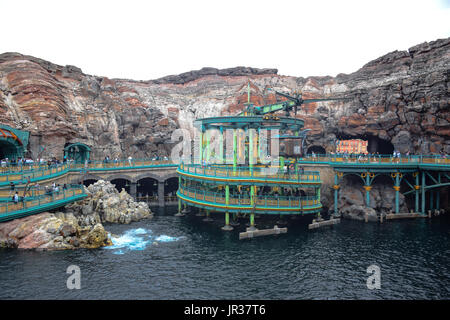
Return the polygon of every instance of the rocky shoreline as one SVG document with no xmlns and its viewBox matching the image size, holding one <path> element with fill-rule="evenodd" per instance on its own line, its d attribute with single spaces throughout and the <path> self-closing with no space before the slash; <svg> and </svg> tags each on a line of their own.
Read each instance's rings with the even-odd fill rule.
<svg viewBox="0 0 450 320">
<path fill-rule="evenodd" d="M 152 213 L 147 204 L 140 202 L 135 202 L 130 195 L 123 190 L 119 193 L 110 182 L 101 180 L 85 189 L 88 197 L 65 207 L 63 212 L 50 213 L 46 212 L 0 224 L 0 247 L 8 248 L 54 250 L 85 248 L 97 248 L 112 245 L 110 235 L 104 227 L 102 223 L 121 223 L 125 224 L 151 217 Z"/>
</svg>

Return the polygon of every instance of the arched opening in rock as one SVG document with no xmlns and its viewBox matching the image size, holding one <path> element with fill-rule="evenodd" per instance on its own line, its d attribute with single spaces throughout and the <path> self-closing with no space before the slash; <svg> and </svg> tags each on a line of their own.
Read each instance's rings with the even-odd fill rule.
<svg viewBox="0 0 450 320">
<path fill-rule="evenodd" d="M 148 197 L 157 196 L 158 190 L 158 182 L 156 179 L 152 178 L 144 178 L 137 181 L 137 196 L 139 197 L 143 197 L 150 196 Z"/>
<path fill-rule="evenodd" d="M 115 179 L 111 180 L 111 182 L 120 193 L 123 188 L 128 193 L 130 193 L 130 181 L 129 181 L 125 179 L 119 178 L 120 179 Z"/>
<path fill-rule="evenodd" d="M 167 179 L 165 182 L 164 190 L 165 196 L 175 196 L 179 186 L 177 177 L 174 177 Z"/>
<path fill-rule="evenodd" d="M 73 160 L 77 163 L 83 163 L 90 158 L 90 154 L 91 150 L 90 147 L 82 143 L 66 143 L 64 150 L 64 154 L 68 161 L 69 160 Z"/>
<path fill-rule="evenodd" d="M 321 146 L 314 145 L 307 148 L 307 154 L 312 154 L 313 152 L 317 155 L 322 155 L 326 154 L 326 152 L 325 148 Z"/>
<path fill-rule="evenodd" d="M 87 187 L 92 184 L 96 183 L 98 180 L 92 179 L 88 179 L 83 181 L 83 185 Z"/>
<path fill-rule="evenodd" d="M 359 139 L 366 141 L 368 141 L 367 150 L 370 153 L 377 153 L 384 155 L 391 155 L 394 150 L 394 146 L 390 141 L 382 139 L 376 136 L 368 134 L 359 135 L 355 135 L 337 134 L 335 139 L 340 141 L 344 140 L 348 140 Z"/>
</svg>

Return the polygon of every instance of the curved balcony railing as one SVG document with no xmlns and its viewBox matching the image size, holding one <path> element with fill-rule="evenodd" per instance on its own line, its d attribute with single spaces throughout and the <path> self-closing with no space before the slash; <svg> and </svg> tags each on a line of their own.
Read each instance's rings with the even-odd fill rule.
<svg viewBox="0 0 450 320">
<path fill-rule="evenodd" d="M 255 208 L 256 211 L 260 208 L 272 209 L 277 208 L 290 208 L 298 210 L 317 208 L 322 207 L 318 196 L 285 196 L 263 195 L 254 195 L 254 203 L 252 206 L 252 199 L 248 196 L 240 194 L 230 195 L 228 206 L 226 203 L 226 198 L 224 193 L 218 193 L 202 190 L 180 186 L 178 193 L 179 195 L 184 196 L 190 199 L 216 205 L 221 205 L 224 207 L 231 207 L 235 206 L 242 207 L 246 207 L 249 209 Z"/>
<path fill-rule="evenodd" d="M 47 210 L 53 206 L 62 205 L 66 203 L 75 201 L 85 197 L 84 187 L 81 185 L 72 185 L 65 189 L 61 190 L 58 192 L 53 192 L 46 194 L 37 196 L 25 197 L 19 196 L 19 200 L 18 203 L 11 201 L 0 203 L 0 221 L 4 221 L 10 218 L 18 218 L 12 215 L 14 213 L 34 213 Z"/>
<path fill-rule="evenodd" d="M 251 179 L 255 179 L 274 182 L 281 181 L 300 183 L 321 183 L 319 171 L 307 171 L 301 172 L 300 170 L 294 171 L 292 170 L 284 172 L 277 167 L 270 168 L 260 167 L 236 167 L 235 169 L 231 166 L 215 165 L 205 166 L 193 164 L 180 164 L 180 165 L 177 171 L 182 174 L 191 174 L 207 178 L 220 178 L 225 180 L 228 178 L 234 178 L 232 179 L 240 178 L 248 180 Z"/>
<path fill-rule="evenodd" d="M 69 164 L 64 164 L 48 167 L 39 167 L 35 169 L 29 170 L 25 170 L 14 172 L 14 171 L 7 173 L 0 173 L 0 186 L 4 186 L 10 184 L 10 182 L 17 183 L 26 183 L 29 177 L 32 182 L 41 180 L 46 179 L 50 179 L 56 177 L 69 171 Z"/>
</svg>

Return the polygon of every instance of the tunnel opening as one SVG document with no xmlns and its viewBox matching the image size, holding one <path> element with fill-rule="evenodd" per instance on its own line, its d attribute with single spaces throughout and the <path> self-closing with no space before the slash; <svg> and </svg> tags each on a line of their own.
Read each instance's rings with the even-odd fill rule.
<svg viewBox="0 0 450 320">
<path fill-rule="evenodd" d="M 321 146 L 314 145 L 307 148 L 307 154 L 312 154 L 314 152 L 316 154 L 321 155 L 325 155 L 326 153 L 326 152 L 325 148 Z"/>
<path fill-rule="evenodd" d="M 175 196 L 177 191 L 179 187 L 178 179 L 177 177 L 174 177 L 170 178 L 165 181 L 164 192 L 165 196 Z"/>
<path fill-rule="evenodd" d="M 129 195 L 130 193 L 130 181 L 129 181 L 125 179 L 120 178 L 118 179 L 111 180 L 111 182 L 119 192 L 121 192 L 123 188 Z"/>
<path fill-rule="evenodd" d="M 341 134 L 336 134 L 336 147 L 339 141 L 340 142 L 353 140 L 357 140 L 359 139 L 363 141 L 367 141 L 367 152 L 372 153 L 378 153 L 382 155 L 391 155 L 394 150 L 393 144 L 389 141 L 370 134 L 354 135 Z"/>
<path fill-rule="evenodd" d="M 148 196 L 150 197 L 157 196 L 158 190 L 158 182 L 156 179 L 150 178 L 144 178 L 137 181 L 137 193 L 138 197 L 144 197 Z"/>
</svg>

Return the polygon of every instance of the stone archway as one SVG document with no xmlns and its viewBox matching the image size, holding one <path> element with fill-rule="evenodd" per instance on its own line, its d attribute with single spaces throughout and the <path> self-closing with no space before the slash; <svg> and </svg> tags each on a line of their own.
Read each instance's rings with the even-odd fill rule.
<svg viewBox="0 0 450 320">
<path fill-rule="evenodd" d="M 78 142 L 76 143 L 66 144 L 65 148 L 64 149 L 64 155 L 67 160 L 73 160 L 77 163 L 83 163 L 87 160 L 89 160 L 90 156 L 91 148 L 85 144 Z"/>
</svg>

